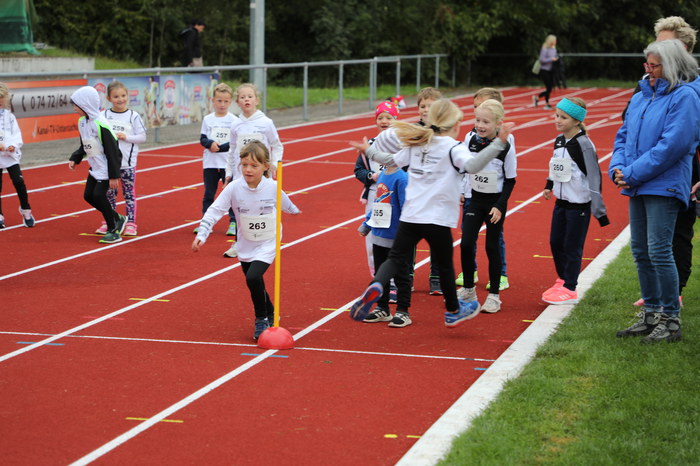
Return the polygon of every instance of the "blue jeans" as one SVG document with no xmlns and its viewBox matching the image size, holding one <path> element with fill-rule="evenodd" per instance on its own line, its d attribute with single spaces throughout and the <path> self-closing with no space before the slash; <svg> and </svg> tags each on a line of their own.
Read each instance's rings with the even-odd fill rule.
<svg viewBox="0 0 700 466">
<path fill-rule="evenodd" d="M 641 195 L 630 198 L 629 207 L 632 252 L 637 268 L 641 291 L 647 312 L 663 312 L 670 316 L 677 317 L 680 313 L 680 305 L 678 297 L 678 275 L 674 260 L 672 242 L 676 220 L 681 204 L 677 199 L 663 196 Z"/>
</svg>

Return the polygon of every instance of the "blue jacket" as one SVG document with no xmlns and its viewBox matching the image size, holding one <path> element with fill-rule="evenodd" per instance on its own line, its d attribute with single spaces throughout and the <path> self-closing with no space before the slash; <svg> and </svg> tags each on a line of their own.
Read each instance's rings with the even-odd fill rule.
<svg viewBox="0 0 700 466">
<path fill-rule="evenodd" d="M 389 174 L 385 171 L 380 172 L 377 182 L 377 189 L 375 203 L 390 203 L 392 208 L 391 225 L 387 228 L 368 227 L 367 223 L 371 217 L 372 209 L 367 213 L 363 228 L 371 228 L 372 233 L 375 237 L 390 241 L 375 241 L 374 244 L 387 247 L 395 239 L 399 224 L 399 220 L 405 199 L 405 192 L 408 181 L 408 175 L 403 169 L 396 169 L 393 173 Z"/>
<path fill-rule="evenodd" d="M 657 79 L 655 88 L 651 87 L 648 80 L 640 80 L 641 92 L 635 94 L 630 102 L 624 123 L 617 133 L 612 157 L 609 169 L 609 176 L 614 180 L 614 169 L 621 169 L 629 188 L 622 189 L 622 193 L 629 196 L 654 195 L 678 198 L 687 207 L 690 195 L 692 160 L 700 138 L 700 99 L 698 81 L 688 84 L 681 83 L 672 90 L 668 91 L 668 82 L 663 79 Z"/>
</svg>

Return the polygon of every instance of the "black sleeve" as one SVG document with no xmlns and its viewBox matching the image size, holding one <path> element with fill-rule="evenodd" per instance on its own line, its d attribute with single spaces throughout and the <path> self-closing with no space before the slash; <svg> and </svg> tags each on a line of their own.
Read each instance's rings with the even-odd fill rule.
<svg viewBox="0 0 700 466">
<path fill-rule="evenodd" d="M 79 141 L 80 139 L 80 144 L 79 148 L 72 153 L 69 159 L 71 161 L 75 162 L 76 164 L 80 164 L 83 158 L 86 154 L 84 150 L 82 142 L 82 138 L 80 136 Z"/>
<path fill-rule="evenodd" d="M 549 179 L 547 179 L 546 184 L 544 189 L 549 190 L 551 191 L 553 188 L 553 180 Z"/>
<path fill-rule="evenodd" d="M 196 39 L 196 35 L 194 29 L 190 28 L 183 32 L 184 52 L 184 57 L 185 63 L 183 63 L 183 66 L 188 66 L 192 61 L 195 56 Z"/>
<path fill-rule="evenodd" d="M 230 143 L 228 142 L 219 146 L 219 151 L 217 152 L 228 152 L 230 149 Z"/>
<path fill-rule="evenodd" d="M 100 127 L 102 144 L 108 164 L 108 173 L 109 179 L 120 179 L 120 172 L 122 161 L 122 155 L 117 140 L 109 129 Z"/>
<path fill-rule="evenodd" d="M 507 204 L 508 200 L 512 193 L 516 180 L 515 178 L 505 178 L 504 180 L 502 192 L 494 206 L 504 215 L 505 215 L 507 208 Z"/>
<path fill-rule="evenodd" d="M 209 149 L 214 141 L 208 138 L 207 135 L 202 133 L 201 135 L 200 133 L 200 144 L 206 148 Z"/>
<path fill-rule="evenodd" d="M 354 171 L 355 177 L 367 187 L 371 186 L 374 182 L 373 178 L 372 180 L 373 171 L 369 169 L 369 163 L 366 158 L 363 154 L 359 154 L 355 166 Z"/>
</svg>

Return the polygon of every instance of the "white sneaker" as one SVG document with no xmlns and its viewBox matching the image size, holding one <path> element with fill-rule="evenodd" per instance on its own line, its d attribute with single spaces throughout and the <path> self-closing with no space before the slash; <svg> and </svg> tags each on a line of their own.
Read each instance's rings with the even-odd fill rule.
<svg viewBox="0 0 700 466">
<path fill-rule="evenodd" d="M 461 287 L 457 292 L 457 296 L 458 300 L 465 301 L 474 301 L 478 299 L 476 294 L 475 287 L 469 288 Z"/>
<path fill-rule="evenodd" d="M 236 258 L 237 256 L 236 242 L 234 242 L 231 246 L 223 255 L 226 257 L 232 258 Z"/>
<path fill-rule="evenodd" d="M 499 295 L 495 294 L 489 293 L 481 308 L 482 312 L 490 313 L 494 313 L 498 312 L 501 308 L 501 301 Z"/>
</svg>

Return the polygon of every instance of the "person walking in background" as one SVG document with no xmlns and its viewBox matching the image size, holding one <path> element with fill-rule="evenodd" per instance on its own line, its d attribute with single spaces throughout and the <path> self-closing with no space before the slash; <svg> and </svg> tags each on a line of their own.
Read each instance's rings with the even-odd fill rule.
<svg viewBox="0 0 700 466">
<path fill-rule="evenodd" d="M 4 83 L 0 83 L 0 193 L 2 189 L 2 170 L 6 169 L 15 188 L 20 202 L 19 210 L 25 227 L 34 227 L 35 222 L 28 199 L 27 190 L 19 163 L 21 158 L 21 148 L 23 144 L 22 135 L 15 116 L 11 111 L 10 106 L 11 97 L 9 89 Z M 0 203 L 0 229 L 5 228 L 4 218 Z"/>
<path fill-rule="evenodd" d="M 545 101 L 545 109 L 550 110 L 552 108 L 549 102 L 550 96 L 554 85 L 553 64 L 558 60 L 558 56 L 556 48 L 557 37 L 553 35 L 548 35 L 542 45 L 539 56 L 541 66 L 540 71 L 540 76 L 545 86 L 545 90 L 538 95 L 533 97 L 533 103 L 535 107 L 537 107 L 539 99 L 544 97 Z"/>
<path fill-rule="evenodd" d="M 553 156 L 549 164 L 549 173 L 543 195 L 546 200 L 550 200 L 553 194 L 557 198 L 552 216 L 550 236 L 550 245 L 558 278 L 553 286 L 542 294 L 542 301 L 552 304 L 574 304 L 578 302 L 578 295 L 576 289 L 581 268 L 583 249 L 592 213 L 602 227 L 610 224 L 602 197 L 602 178 L 595 147 L 586 134 L 586 129 L 583 122 L 586 116 L 586 104 L 582 99 L 573 97 L 569 99 L 564 98 L 557 104 L 555 116 L 555 127 L 561 134 L 555 139 Z"/>
<path fill-rule="evenodd" d="M 90 167 L 84 191 L 84 200 L 101 213 L 107 225 L 107 232 L 98 242 L 109 244 L 122 241 L 121 235 L 125 227 L 127 218 L 117 213 L 112 207 L 107 197 L 107 189 L 117 189 L 119 185 L 121 161 L 122 157 L 117 140 L 108 122 L 104 120 L 99 110 L 100 106 L 100 98 L 98 92 L 92 86 L 83 86 L 73 93 L 70 101 L 74 109 L 81 117 L 78 123 L 80 142 L 80 147 L 72 153 L 69 162 L 69 167 L 72 171 L 86 156 Z"/>
<path fill-rule="evenodd" d="M 681 340 L 680 303 L 678 293 L 678 274 L 674 261 L 672 243 L 675 222 L 680 209 L 687 207 L 690 199 L 692 159 L 695 155 L 700 129 L 700 97 L 695 87 L 689 84 L 698 77 L 698 64 L 678 39 L 651 43 L 644 51 L 646 59 L 644 67 L 649 79 L 640 80 L 641 92 L 634 95 L 627 110 L 625 121 L 616 136 L 608 174 L 624 195 L 629 196 L 629 210 L 632 252 L 637 268 L 642 297 L 644 304 L 633 325 L 616 333 L 618 337 L 643 336 L 641 343 Z"/>
<path fill-rule="evenodd" d="M 190 67 L 199 67 L 203 66 L 202 49 L 201 50 L 200 34 L 205 29 L 206 25 L 202 19 L 193 19 L 188 27 L 180 32 L 180 36 L 183 41 L 183 52 L 182 65 Z"/>
<path fill-rule="evenodd" d="M 107 88 L 107 99 L 112 105 L 111 109 L 106 109 L 101 115 L 110 125 L 118 141 L 120 150 L 122 154 L 122 160 L 120 172 L 122 191 L 126 207 L 127 222 L 123 231 L 124 236 L 137 236 L 136 214 L 135 173 L 139 149 L 138 145 L 146 142 L 147 137 L 145 125 L 140 115 L 136 112 L 128 108 L 129 97 L 127 87 L 119 81 L 112 81 Z M 107 197 L 113 210 L 116 210 L 117 189 L 108 189 Z M 95 233 L 103 235 L 107 233 L 107 224 L 103 221 Z"/>
</svg>

